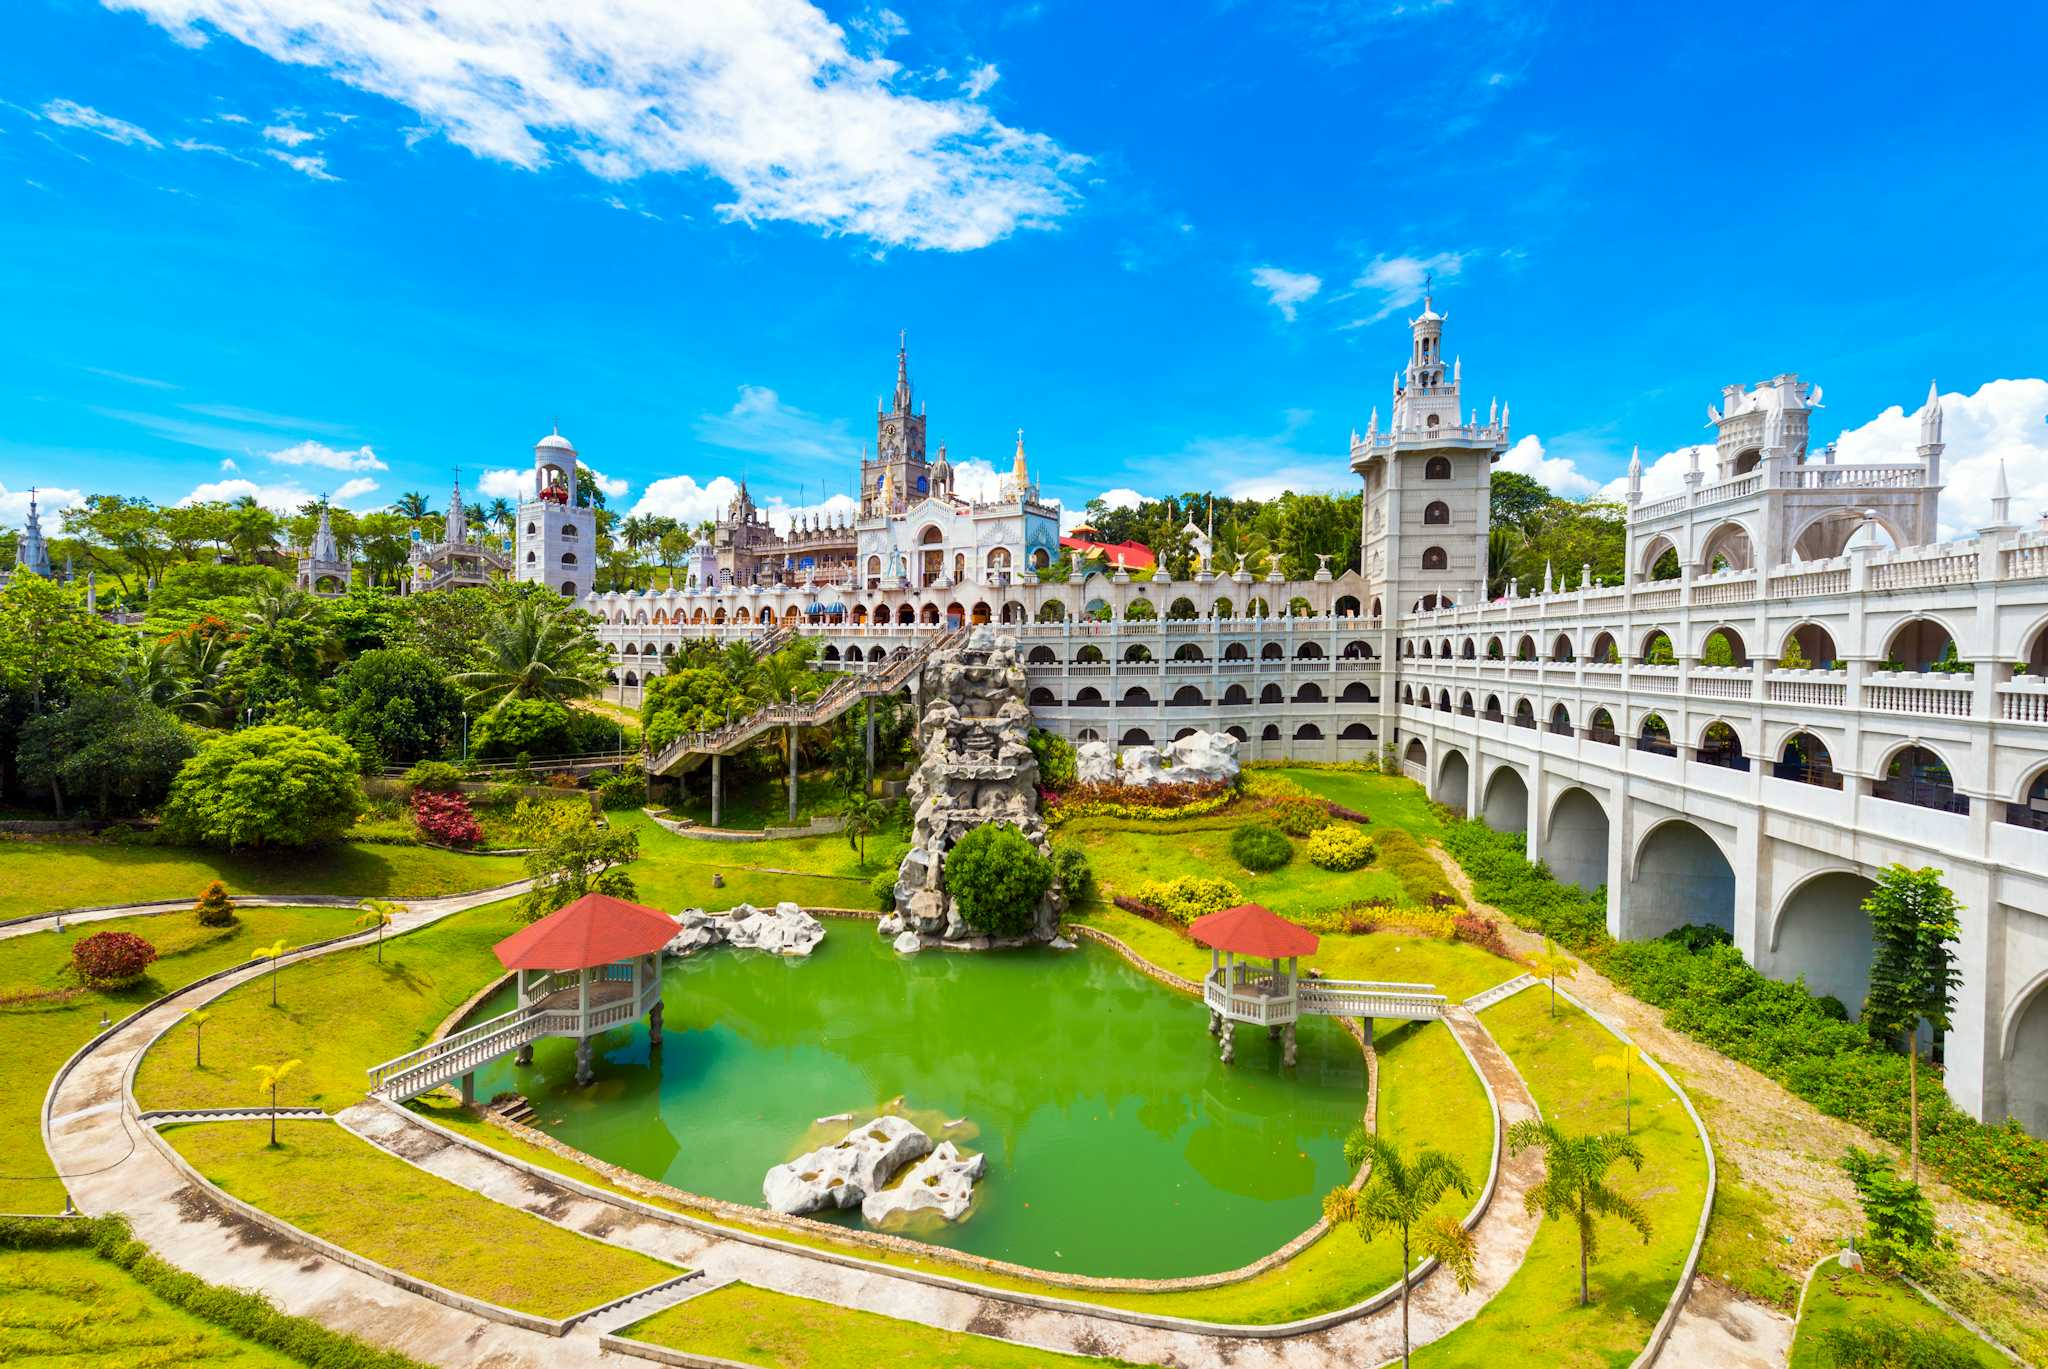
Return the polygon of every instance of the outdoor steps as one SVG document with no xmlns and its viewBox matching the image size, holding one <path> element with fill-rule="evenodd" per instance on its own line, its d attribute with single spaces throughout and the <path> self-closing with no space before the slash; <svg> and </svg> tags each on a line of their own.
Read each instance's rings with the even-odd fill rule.
<svg viewBox="0 0 2048 1369">
<path fill-rule="evenodd" d="M 602 1308 L 579 1320 L 582 1326 L 607 1334 L 640 1321 L 681 1303 L 736 1282 L 735 1276 L 707 1277 L 703 1270 L 693 1270 L 674 1279 Z"/>
<path fill-rule="evenodd" d="M 501 1102 L 492 1104 L 492 1111 L 508 1122 L 524 1124 L 534 1117 L 535 1111 L 530 1102 L 521 1094 Z"/>
<path fill-rule="evenodd" d="M 1484 990 L 1467 999 L 1463 1006 L 1474 1013 L 1484 1010 L 1536 983 L 1536 978 L 1532 974 L 1524 973 Z"/>
</svg>

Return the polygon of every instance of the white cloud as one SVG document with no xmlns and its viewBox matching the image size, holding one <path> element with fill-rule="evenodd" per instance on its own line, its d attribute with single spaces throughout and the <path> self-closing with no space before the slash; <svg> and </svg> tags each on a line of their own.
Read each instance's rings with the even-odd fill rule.
<svg viewBox="0 0 2048 1369">
<path fill-rule="evenodd" d="M 1599 487 L 1599 483 L 1579 471 L 1572 459 L 1564 457 L 1547 457 L 1542 440 L 1534 435 L 1526 435 L 1515 442 L 1499 461 L 1498 469 L 1528 475 L 1558 494 L 1576 498 L 1593 494 Z"/>
<path fill-rule="evenodd" d="M 609 499 L 621 498 L 626 494 L 630 486 L 630 482 L 623 478 L 610 477 L 592 467 L 585 466 L 590 472 L 597 488 Z"/>
<path fill-rule="evenodd" d="M 367 477 L 356 477 L 345 482 L 333 492 L 332 498 L 339 501 L 353 500 L 374 492 L 379 488 L 378 482 Z"/>
<path fill-rule="evenodd" d="M 239 464 L 232 458 L 223 457 L 219 464 L 219 470 L 230 473 L 239 471 Z"/>
<path fill-rule="evenodd" d="M 265 459 L 273 463 L 291 466 L 313 466 L 339 471 L 387 470 L 386 465 L 367 444 L 353 450 L 336 449 L 308 439 L 283 449 L 265 453 Z"/>
<path fill-rule="evenodd" d="M 828 420 L 783 402 L 775 390 L 761 386 L 741 385 L 737 401 L 725 413 L 700 415 L 693 428 L 698 439 L 714 446 L 772 456 L 783 462 L 801 462 L 829 467 L 835 474 L 845 470 L 855 455 L 856 442 L 840 420 Z"/>
<path fill-rule="evenodd" d="M 979 99 L 998 82 L 1001 74 L 994 63 L 985 63 L 971 71 L 959 87 L 972 99 Z"/>
<path fill-rule="evenodd" d="M 181 507 L 203 502 L 230 501 L 246 496 L 252 497 L 262 506 L 281 512 L 293 512 L 315 497 L 294 482 L 278 484 L 263 484 L 244 478 L 234 478 L 202 483 L 176 502 Z"/>
<path fill-rule="evenodd" d="M 68 99 L 57 99 L 45 103 L 41 109 L 42 118 L 61 126 L 83 129 L 114 142 L 125 145 L 138 145 L 159 150 L 163 144 L 139 126 Z"/>
<path fill-rule="evenodd" d="M 1251 272 L 1252 283 L 1267 294 L 1269 303 L 1290 323 L 1296 320 L 1298 307 L 1316 295 L 1322 288 L 1322 279 L 1315 274 L 1291 272 L 1271 265 L 1261 265 Z"/>
<path fill-rule="evenodd" d="M 322 135 L 287 124 L 266 126 L 262 130 L 262 136 L 267 140 L 278 143 L 288 148 L 296 148 L 304 143 L 316 140 Z"/>
<path fill-rule="evenodd" d="M 266 149 L 268 156 L 313 179 L 324 181 L 335 181 L 340 179 L 326 171 L 326 158 L 318 156 L 293 154 L 276 149 Z"/>
<path fill-rule="evenodd" d="M 531 470 L 515 469 L 492 469 L 484 471 L 475 488 L 484 496 L 517 500 L 527 497 L 533 489 L 534 474 Z"/>
<path fill-rule="evenodd" d="M 86 498 L 81 490 L 51 487 L 39 487 L 34 494 L 45 536 L 61 535 L 63 529 L 62 510 L 83 504 Z M 18 529 L 25 524 L 31 495 L 29 489 L 10 489 L 4 482 L 0 482 L 0 524 Z"/>
<path fill-rule="evenodd" d="M 1644 502 L 1653 502 L 1682 492 L 1685 487 L 1684 478 L 1691 468 L 1696 453 L 1704 479 L 1710 481 L 1714 478 L 1716 450 L 1712 443 L 1687 445 L 1662 454 L 1644 463 L 1642 486 Z M 1623 499 L 1628 491 L 1628 479 L 1625 472 L 1601 485 L 1599 497 L 1611 500 Z M 1573 477 L 1579 476 L 1574 464 L 1567 459 L 1559 459 L 1572 468 Z"/>
<path fill-rule="evenodd" d="M 817 517 L 833 523 L 848 522 L 858 516 L 860 505 L 858 499 L 846 494 L 835 494 L 820 502 L 795 505 L 784 504 L 780 499 L 772 498 L 761 505 L 762 511 L 776 530 L 786 534 L 794 518 L 801 516 L 806 518 Z"/>
<path fill-rule="evenodd" d="M 631 515 L 655 514 L 673 518 L 690 527 L 707 520 L 720 517 L 738 492 L 737 483 L 725 476 L 717 476 L 701 487 L 692 476 L 681 475 L 662 478 L 651 482 L 630 511 Z"/>
<path fill-rule="evenodd" d="M 258 165 L 254 161 L 221 145 L 182 137 L 172 144 L 179 150 L 187 152 L 202 152 L 218 155 L 247 166 Z"/>
<path fill-rule="evenodd" d="M 1423 257 L 1408 255 L 1375 257 L 1352 283 L 1352 288 L 1377 293 L 1379 308 L 1364 323 L 1375 322 L 1420 301 L 1430 277 L 1447 281 L 1460 274 L 1465 254 L 1445 252 Z"/>
<path fill-rule="evenodd" d="M 1990 380 L 1970 396 L 1958 392 L 1942 396 L 1945 449 L 1942 461 L 1941 532 L 1944 537 L 1967 536 L 1992 521 L 1991 497 L 2002 460 L 2011 497 L 2010 518 L 2025 525 L 2048 510 L 2048 379 Z M 1916 461 L 1919 438 L 1918 405 L 1910 411 L 1895 404 L 1861 426 L 1840 434 L 1836 459 L 1842 464 Z"/>
<path fill-rule="evenodd" d="M 894 245 L 962 251 L 982 247 L 1022 227 L 1046 227 L 1066 213 L 1078 196 L 1068 177 L 1084 163 L 1045 135 L 1008 127 L 973 98 L 926 99 L 898 88 L 903 67 L 881 55 L 882 45 L 902 30 L 901 20 L 874 15 L 861 28 L 864 52 L 818 8 L 801 0 L 676 4 L 671 0 L 618 0 L 602 5 L 534 6 L 491 0 L 433 6 L 362 0 L 102 0 L 109 8 L 138 10 L 189 46 L 219 31 L 283 62 L 321 69 L 348 85 L 393 99 L 414 111 L 421 121 L 477 155 L 533 170 L 566 156 L 605 180 L 701 171 L 731 187 L 719 213 L 736 222 L 787 221 Z"/>
</svg>

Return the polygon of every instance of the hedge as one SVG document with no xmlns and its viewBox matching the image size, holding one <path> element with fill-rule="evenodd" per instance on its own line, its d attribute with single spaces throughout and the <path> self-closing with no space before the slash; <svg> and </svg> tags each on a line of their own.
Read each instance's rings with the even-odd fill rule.
<svg viewBox="0 0 2048 1369">
<path fill-rule="evenodd" d="M 118 1267 L 159 1299 L 245 1340 L 268 1348 L 313 1369 L 428 1369 L 422 1362 L 331 1330 L 309 1319 L 284 1313 L 263 1295 L 211 1284 L 158 1258 L 132 1236 L 124 1218 L 110 1216 L 97 1218 L 47 1219 L 0 1218 L 0 1250 L 17 1252 L 84 1247 Z"/>
</svg>

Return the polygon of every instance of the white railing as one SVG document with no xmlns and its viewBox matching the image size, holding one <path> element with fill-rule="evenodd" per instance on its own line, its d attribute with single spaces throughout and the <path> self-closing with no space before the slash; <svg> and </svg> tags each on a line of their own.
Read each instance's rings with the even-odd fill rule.
<svg viewBox="0 0 2048 1369">
<path fill-rule="evenodd" d="M 1206 1005 L 1231 1020 L 1259 1025 L 1277 1026 L 1293 1022 L 1297 1015 L 1295 996 L 1278 993 L 1278 981 L 1272 973 L 1254 971 L 1241 964 L 1232 969 L 1213 973 L 1204 979 L 1204 1000 Z"/>
<path fill-rule="evenodd" d="M 2048 679 L 2028 675 L 1999 686 L 2001 718 L 2007 721 L 2034 723 L 2048 723 Z"/>
<path fill-rule="evenodd" d="M 1434 991 L 1434 985 L 1364 981 L 1304 980 L 1300 986 L 1300 1011 L 1307 1014 L 1367 1018 L 1398 1018 L 1412 1020 L 1429 1020 L 1443 1017 L 1447 1004 L 1445 996 Z"/>
<path fill-rule="evenodd" d="M 1774 671 L 1766 679 L 1766 697 L 1770 702 L 1806 706 L 1841 707 L 1846 703 L 1846 680 L 1839 676 L 1828 678 L 1834 672 L 1792 671 Z"/>
<path fill-rule="evenodd" d="M 1901 714 L 1966 718 L 1970 716 L 1974 682 L 1969 675 L 1943 676 L 1904 675 L 1896 671 L 1865 682 L 1864 706 L 1873 710 Z M 1888 680 L 1911 681 L 1907 683 L 1889 683 Z"/>
</svg>

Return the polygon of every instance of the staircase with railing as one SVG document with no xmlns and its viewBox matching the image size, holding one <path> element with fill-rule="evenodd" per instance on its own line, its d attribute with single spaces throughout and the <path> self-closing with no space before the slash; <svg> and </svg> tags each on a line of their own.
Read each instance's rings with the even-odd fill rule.
<svg viewBox="0 0 2048 1369">
<path fill-rule="evenodd" d="M 730 754 L 776 728 L 821 726 L 835 719 L 862 700 L 891 694 L 914 676 L 933 652 L 965 638 L 965 627 L 933 635 L 903 655 L 883 662 L 878 670 L 840 676 L 818 697 L 797 703 L 769 705 L 726 725 L 680 736 L 648 761 L 649 774 L 665 775 L 690 770 L 710 756 Z"/>
</svg>

